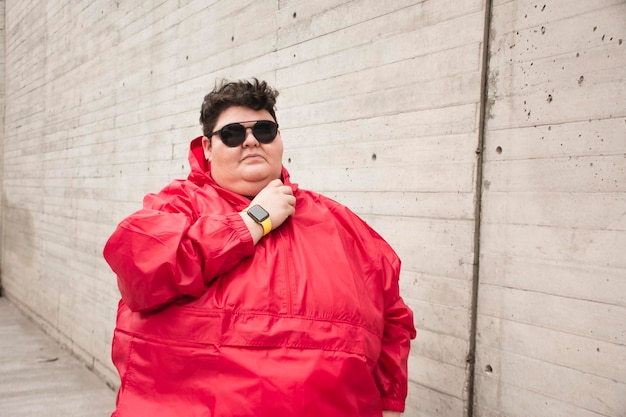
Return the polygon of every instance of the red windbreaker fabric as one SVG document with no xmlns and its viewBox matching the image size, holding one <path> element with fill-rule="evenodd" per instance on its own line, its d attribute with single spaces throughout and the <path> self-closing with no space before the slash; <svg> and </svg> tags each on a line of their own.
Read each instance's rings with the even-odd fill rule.
<svg viewBox="0 0 626 417">
<path fill-rule="evenodd" d="M 383 409 L 403 411 L 407 390 L 407 363 L 410 341 L 415 335 L 412 312 L 400 298 L 398 284 L 400 261 L 387 242 L 345 207 L 321 195 L 297 188 L 283 167 L 283 182 L 291 186 L 297 199 L 295 214 L 255 245 L 238 212 L 249 206 L 250 200 L 221 188 L 211 179 L 199 138 L 193 140 L 189 158 L 192 170 L 187 180 L 175 180 L 158 193 L 145 196 L 143 208 L 122 221 L 106 244 L 103 255 L 117 276 L 121 295 L 111 357 L 122 378 L 114 417 L 300 416 L 380 417 Z"/>
</svg>

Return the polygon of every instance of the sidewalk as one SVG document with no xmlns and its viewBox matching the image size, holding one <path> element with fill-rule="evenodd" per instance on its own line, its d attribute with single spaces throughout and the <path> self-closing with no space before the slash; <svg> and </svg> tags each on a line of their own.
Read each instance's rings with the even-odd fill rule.
<svg viewBox="0 0 626 417">
<path fill-rule="evenodd" d="M 114 408 L 116 394 L 102 381 L 92 373 L 77 359 L 58 345 L 5 298 L 0 298 L 0 416 L 5 417 L 109 417 Z"/>
</svg>

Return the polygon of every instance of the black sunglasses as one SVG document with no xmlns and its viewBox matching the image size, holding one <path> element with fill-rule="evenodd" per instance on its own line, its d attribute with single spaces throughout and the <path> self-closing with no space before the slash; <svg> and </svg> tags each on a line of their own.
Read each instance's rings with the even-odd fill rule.
<svg viewBox="0 0 626 417">
<path fill-rule="evenodd" d="M 221 140 L 227 147 L 236 147 L 241 145 L 245 141 L 247 129 L 252 129 L 252 134 L 260 143 L 267 144 L 272 142 L 276 138 L 278 130 L 278 126 L 275 122 L 264 120 L 257 121 L 253 126 L 247 127 L 241 123 L 249 123 L 253 121 L 227 124 L 220 129 L 211 133 L 210 136 L 219 134 Z"/>
</svg>

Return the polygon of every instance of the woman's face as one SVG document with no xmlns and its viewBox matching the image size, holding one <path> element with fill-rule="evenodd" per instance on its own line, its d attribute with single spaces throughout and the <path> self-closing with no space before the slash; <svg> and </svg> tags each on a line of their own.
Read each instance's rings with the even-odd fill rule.
<svg viewBox="0 0 626 417">
<path fill-rule="evenodd" d="M 218 135 L 214 135 L 211 139 L 204 137 L 202 141 L 204 152 L 211 165 L 211 174 L 216 183 L 223 188 L 247 196 L 254 196 L 271 181 L 281 177 L 283 146 L 279 131 L 276 137 L 271 143 L 265 144 L 259 143 L 252 133 L 252 129 L 246 129 L 246 136 L 242 145 L 234 147 L 228 147 L 223 143 Z M 233 106 L 223 111 L 217 119 L 214 131 L 220 130 L 224 126 L 231 123 L 241 123 L 247 127 L 252 126 L 255 121 L 264 120 L 275 121 L 267 110 L 253 110 L 247 107 Z"/>
</svg>

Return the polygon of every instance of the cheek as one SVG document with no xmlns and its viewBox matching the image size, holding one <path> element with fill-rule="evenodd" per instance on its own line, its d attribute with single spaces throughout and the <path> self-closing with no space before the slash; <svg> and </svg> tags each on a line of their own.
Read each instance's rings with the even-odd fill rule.
<svg viewBox="0 0 626 417">
<path fill-rule="evenodd" d="M 237 158 L 228 152 L 223 152 L 223 150 L 216 151 L 215 148 L 211 156 L 211 170 L 212 174 L 216 174 L 220 177 L 226 175 L 234 170 L 236 163 Z"/>
<path fill-rule="evenodd" d="M 234 150 L 229 148 L 214 148 L 214 153 L 213 151 L 212 159 L 220 164 L 227 164 L 231 163 L 237 159 L 237 154 Z"/>
<path fill-rule="evenodd" d="M 284 149 L 282 141 L 280 137 L 278 137 L 276 142 L 275 144 L 276 146 L 272 148 L 271 153 L 272 151 L 272 158 L 276 161 L 280 163 L 282 163 L 283 151 Z"/>
<path fill-rule="evenodd" d="M 271 153 L 268 157 L 268 161 L 270 172 L 271 170 L 271 175 L 275 176 L 279 176 L 282 171 L 282 154 L 283 154 L 282 150 L 276 150 Z"/>
<path fill-rule="evenodd" d="M 282 162 L 283 150 L 283 148 L 281 147 L 275 151 L 274 154 L 274 159 L 278 162 Z"/>
</svg>

